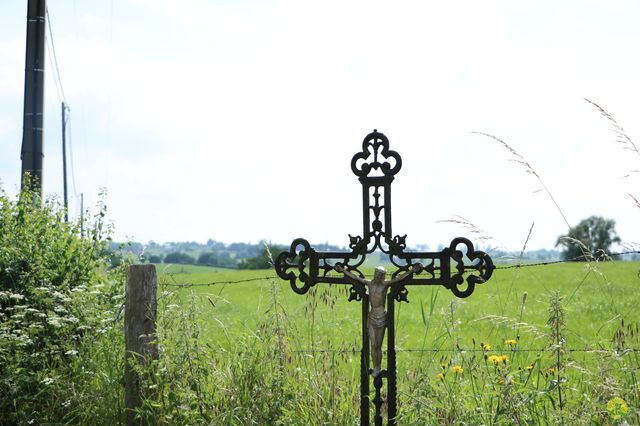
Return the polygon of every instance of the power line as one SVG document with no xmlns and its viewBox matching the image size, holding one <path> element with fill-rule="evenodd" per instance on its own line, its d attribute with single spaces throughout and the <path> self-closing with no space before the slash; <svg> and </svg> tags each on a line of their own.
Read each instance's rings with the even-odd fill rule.
<svg viewBox="0 0 640 426">
<path fill-rule="evenodd" d="M 60 74 L 52 28 L 50 15 L 47 6 L 46 11 L 46 17 L 49 35 L 49 39 L 51 54 L 49 58 L 53 71 L 53 75 L 54 85 L 59 99 L 64 105 L 67 105 L 65 93 Z M 68 129 L 69 131 L 69 154 L 71 170 L 71 175 L 74 194 L 74 197 L 77 198 L 77 188 L 75 178 L 75 171 L 73 156 L 72 133 L 69 125 Z M 69 123 L 70 119 L 70 115 L 65 115 L 63 119 L 65 120 L 65 125 Z M 66 106 L 66 110 L 70 113 L 70 108 Z"/>
<path fill-rule="evenodd" d="M 58 92 L 59 99 L 61 96 L 61 101 L 66 102 L 66 98 L 63 87 L 60 75 L 55 46 L 53 37 L 50 17 L 49 12 L 47 6 L 46 13 L 46 19 L 49 31 L 51 48 L 53 59 L 55 72 L 54 75 L 54 82 L 56 82 L 56 89 Z M 59 90 L 57 89 L 59 85 Z"/>
<path fill-rule="evenodd" d="M 56 90 L 57 95 L 59 102 L 63 102 L 63 96 L 60 89 L 55 73 L 53 75 L 54 86 Z M 53 56 L 52 54 L 48 54 L 47 56 L 52 70 L 56 69 L 55 68 L 52 57 Z M 50 42 L 49 38 L 48 40 L 47 38 L 48 42 Z"/>
</svg>

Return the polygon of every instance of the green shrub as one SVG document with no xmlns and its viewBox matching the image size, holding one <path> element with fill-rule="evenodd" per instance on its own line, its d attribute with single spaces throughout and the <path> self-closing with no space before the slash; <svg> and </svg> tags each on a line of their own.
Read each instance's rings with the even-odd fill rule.
<svg viewBox="0 0 640 426">
<path fill-rule="evenodd" d="M 110 230 L 104 221 L 106 209 L 101 204 L 85 236 L 80 236 L 80 222 L 64 222 L 64 211 L 55 199 L 41 200 L 33 193 L 23 193 L 19 200 L 13 200 L 0 188 L 0 424 L 59 422 L 72 411 L 72 407 L 82 396 L 76 386 L 82 380 L 73 372 L 94 361 L 84 355 L 85 349 L 108 332 L 114 322 L 115 308 L 122 291 L 122 281 L 117 270 L 106 272 L 106 258 Z"/>
</svg>

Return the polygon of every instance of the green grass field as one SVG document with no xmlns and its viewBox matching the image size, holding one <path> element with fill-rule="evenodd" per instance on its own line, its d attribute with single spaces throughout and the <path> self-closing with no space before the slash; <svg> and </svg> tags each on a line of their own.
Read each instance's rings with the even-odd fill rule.
<svg viewBox="0 0 640 426">
<path fill-rule="evenodd" d="M 606 262 L 590 266 L 583 263 L 569 263 L 522 269 L 496 270 L 490 282 L 479 286 L 469 298 L 459 299 L 440 286 L 410 286 L 408 303 L 397 304 L 397 345 L 401 349 L 444 348 L 456 345 L 472 348 L 473 342 L 489 342 L 497 349 L 505 339 L 516 338 L 514 324 L 520 321 L 520 348 L 541 348 L 546 344 L 539 337 L 547 333 L 546 325 L 551 294 L 557 290 L 563 297 L 566 311 L 567 347 L 575 349 L 611 348 L 613 336 L 623 320 L 628 324 L 640 323 L 640 313 L 638 309 L 640 282 L 640 262 Z M 333 348 L 357 344 L 360 334 L 360 312 L 358 302 L 347 302 L 346 286 L 318 285 L 306 295 L 297 295 L 289 287 L 288 283 L 276 278 L 236 284 L 220 284 L 177 289 L 182 299 L 192 293 L 203 314 L 204 337 L 213 344 L 224 345 L 226 335 L 235 336 L 254 331 L 273 301 L 273 287 L 277 288 L 277 296 L 289 319 L 301 332 L 300 349 L 308 349 L 314 334 L 318 342 L 329 342 Z M 242 271 L 183 265 L 158 265 L 161 287 L 172 290 L 171 284 L 203 284 L 274 276 L 273 271 Z M 527 297 L 523 308 L 522 302 L 525 292 Z M 314 333 L 310 328 L 312 320 L 314 324 Z"/>
<path fill-rule="evenodd" d="M 640 422 L 640 389 L 637 378 L 640 367 L 638 327 L 640 320 L 638 287 L 640 283 L 638 262 L 604 262 L 595 264 L 569 263 L 518 269 L 496 270 L 490 282 L 479 286 L 469 299 L 458 299 L 443 287 L 409 287 L 409 303 L 396 304 L 400 424 L 560 424 L 616 424 L 622 421 Z M 234 394 L 242 412 L 240 424 L 258 415 L 257 423 L 268 421 L 253 411 L 256 399 L 264 398 L 260 410 L 292 405 L 293 424 L 352 424 L 357 422 L 361 328 L 359 303 L 347 301 L 346 287 L 319 284 L 306 295 L 296 295 L 289 287 L 270 270 L 242 271 L 178 265 L 158 265 L 162 311 L 178 313 L 183 323 L 191 322 L 191 344 L 208 348 L 202 362 L 218 372 L 211 391 L 221 387 Z M 558 309 L 553 316 L 550 309 L 555 294 L 559 294 L 565 321 L 557 321 Z M 620 396 L 628 405 L 622 416 L 606 405 Z M 277 387 L 272 393 L 263 394 L 265 382 Z M 220 283 L 249 279 L 256 280 L 244 283 Z M 500 363 L 490 356 L 507 356 Z"/>
</svg>

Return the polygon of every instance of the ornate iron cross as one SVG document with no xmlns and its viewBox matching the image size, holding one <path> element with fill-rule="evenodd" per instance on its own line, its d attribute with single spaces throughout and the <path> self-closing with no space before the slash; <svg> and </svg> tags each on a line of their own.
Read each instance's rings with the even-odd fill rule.
<svg viewBox="0 0 640 426">
<path fill-rule="evenodd" d="M 393 273 L 386 299 L 387 369 L 374 375 L 375 398 L 375 425 L 382 425 L 381 409 L 384 402 L 381 396 L 382 378 L 387 379 L 387 401 L 388 423 L 395 426 L 397 412 L 396 395 L 397 389 L 394 314 L 394 302 L 408 302 L 408 285 L 441 285 L 452 291 L 455 296 L 463 298 L 472 294 L 476 284 L 484 283 L 491 277 L 494 267 L 492 260 L 485 252 L 475 250 L 471 241 L 465 238 L 455 238 L 448 247 L 439 252 L 415 252 L 406 250 L 406 235 L 393 235 L 391 217 L 391 185 L 402 164 L 400 155 L 389 148 L 389 141 L 385 135 L 375 130 L 364 138 L 361 152 L 356 153 L 351 160 L 351 169 L 362 184 L 363 214 L 363 236 L 349 236 L 349 252 L 322 252 L 314 250 L 306 239 L 298 238 L 293 241 L 288 252 L 282 252 L 276 257 L 275 268 L 279 277 L 289 281 L 293 290 L 299 294 L 304 294 L 318 283 L 341 284 L 350 285 L 348 301 L 362 301 L 361 395 L 360 400 L 361 425 L 369 425 L 370 376 L 374 373 L 369 369 L 369 335 L 367 326 L 369 311 L 369 295 L 364 280 L 356 278 L 365 276 L 359 269 L 369 254 L 379 250 L 388 255 L 391 263 L 397 268 Z"/>
</svg>

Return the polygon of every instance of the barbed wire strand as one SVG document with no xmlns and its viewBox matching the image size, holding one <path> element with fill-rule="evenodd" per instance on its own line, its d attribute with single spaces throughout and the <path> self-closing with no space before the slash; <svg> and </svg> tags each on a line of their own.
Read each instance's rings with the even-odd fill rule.
<svg viewBox="0 0 640 426">
<path fill-rule="evenodd" d="M 531 349 L 526 348 L 518 349 L 507 349 L 503 351 L 495 351 L 497 350 L 486 351 L 482 349 L 467 349 L 463 348 L 455 349 L 437 349 L 396 349 L 395 353 L 422 353 L 426 352 L 435 353 L 458 353 L 462 352 L 473 353 L 484 353 L 489 356 L 493 354 L 508 354 L 520 352 L 533 353 L 550 352 L 554 353 L 558 350 L 553 348 Z M 563 352 L 574 353 L 591 353 L 596 354 L 611 353 L 619 356 L 634 353 L 640 352 L 640 348 L 626 348 L 618 350 L 614 349 L 580 349 L 578 348 L 574 349 L 566 348 Z M 341 354 L 345 353 L 356 354 L 361 352 L 361 349 L 353 348 L 351 349 L 292 349 L 287 352 L 295 354 L 309 354 L 320 353 Z M 213 349 L 215 353 L 231 352 L 224 349 Z"/>
<path fill-rule="evenodd" d="M 613 253 L 608 254 L 604 253 L 600 256 L 585 259 L 585 256 L 583 255 L 568 259 L 553 261 L 549 261 L 533 263 L 498 266 L 495 267 L 496 270 L 510 269 L 530 267 L 543 266 L 564 263 L 575 262 L 579 261 L 594 262 L 600 262 L 610 257 L 616 257 L 625 255 L 636 254 L 640 254 L 640 251 L 625 251 L 627 252 Z"/>
<path fill-rule="evenodd" d="M 229 280 L 204 283 L 161 283 L 161 286 L 166 286 L 178 288 L 236 284 L 259 281 L 265 281 L 280 278 L 276 275 L 272 276 L 259 277 L 237 280 Z M 636 353 L 640 352 L 640 348 L 602 349 L 580 348 L 565 348 L 563 352 L 570 353 L 601 354 L 614 354 L 619 356 L 631 353 Z M 476 353 L 486 353 L 490 352 L 483 349 L 471 348 L 439 349 L 434 348 L 430 349 L 395 349 L 399 353 L 457 353 L 461 352 Z M 355 354 L 360 352 L 360 349 L 352 348 L 354 349 L 305 349 L 291 350 L 290 352 L 296 354 L 304 354 L 327 353 L 335 354 L 348 353 Z M 495 269 L 507 269 L 545 266 L 563 263 L 574 262 L 578 260 L 584 260 L 582 256 L 577 258 L 555 261 L 513 265 L 498 267 Z M 519 352 L 530 353 L 557 352 L 557 348 L 505 348 L 505 351 L 491 351 L 491 353 L 501 352 L 506 354 Z M 612 253 L 594 260 L 599 261 L 603 258 L 634 254 L 640 254 L 640 251 L 626 251 L 628 252 Z M 228 352 L 221 349 L 215 352 Z"/>
<path fill-rule="evenodd" d="M 160 285 L 178 288 L 203 287 L 218 285 L 237 284 L 259 281 L 265 281 L 280 278 L 276 275 L 271 276 L 234 280 L 219 281 L 203 283 L 163 283 Z M 502 270 L 520 268 L 535 267 L 546 266 L 564 263 L 573 263 L 577 261 L 585 260 L 583 256 L 562 260 L 522 264 L 499 266 L 494 267 L 497 270 Z M 624 252 L 605 254 L 597 258 L 593 258 L 592 261 L 599 262 L 606 258 L 634 254 L 640 254 L 640 251 L 628 251 Z"/>
<path fill-rule="evenodd" d="M 198 287 L 219 285 L 236 284 L 250 282 L 261 281 L 265 281 L 273 279 L 278 278 L 277 276 L 269 276 L 265 277 L 253 278 L 237 280 L 220 281 L 204 283 L 161 283 L 162 286 L 175 287 L 181 288 L 184 287 Z"/>
</svg>

